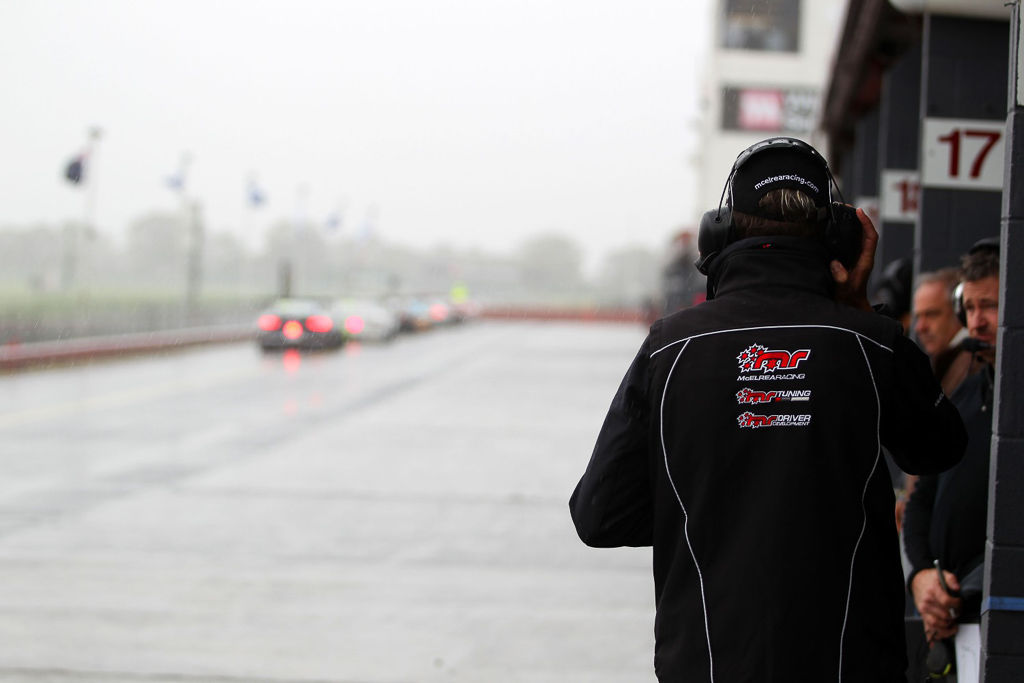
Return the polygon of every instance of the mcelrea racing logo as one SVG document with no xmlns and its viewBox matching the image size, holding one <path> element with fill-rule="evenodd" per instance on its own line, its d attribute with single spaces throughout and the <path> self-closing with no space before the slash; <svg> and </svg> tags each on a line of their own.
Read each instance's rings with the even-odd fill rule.
<svg viewBox="0 0 1024 683">
<path fill-rule="evenodd" d="M 786 414 L 780 415 L 761 415 L 752 413 L 748 411 L 738 415 L 738 425 L 742 428 L 748 428 L 755 429 L 763 427 L 802 427 L 810 425 L 812 415 L 809 414 L 791 415 Z"/>
<path fill-rule="evenodd" d="M 773 373 L 777 370 L 792 370 L 811 355 L 811 349 L 803 349 L 795 351 L 777 350 L 770 350 L 766 347 L 758 344 L 753 344 L 736 356 L 741 372 L 769 372 Z"/>
<path fill-rule="evenodd" d="M 780 174 L 782 175 L 772 176 L 765 178 L 754 185 L 754 190 L 757 190 L 767 184 L 785 181 L 794 181 L 811 189 L 814 194 L 818 194 L 820 189 L 812 182 L 800 176 L 793 174 Z"/>
<path fill-rule="evenodd" d="M 756 404 L 776 402 L 805 402 L 810 400 L 811 396 L 811 390 L 780 390 L 762 391 L 744 387 L 735 395 L 739 404 Z"/>
</svg>

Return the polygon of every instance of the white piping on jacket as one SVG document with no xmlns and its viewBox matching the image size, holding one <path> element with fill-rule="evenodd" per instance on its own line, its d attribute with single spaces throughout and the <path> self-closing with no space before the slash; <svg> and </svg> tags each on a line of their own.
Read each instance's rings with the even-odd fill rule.
<svg viewBox="0 0 1024 683">
<path fill-rule="evenodd" d="M 652 358 L 662 351 L 674 345 L 681 343 L 688 342 L 693 339 L 706 336 L 735 332 L 758 330 L 781 329 L 794 329 L 805 328 L 828 329 L 836 330 L 850 333 L 855 335 L 859 339 L 864 338 L 892 354 L 892 349 L 861 333 L 850 329 L 836 326 L 809 324 L 802 325 L 788 325 L 760 326 L 719 330 L 697 334 L 672 342 L 654 351 L 650 355 Z"/>
<path fill-rule="evenodd" d="M 702 573 L 688 534 L 688 524 L 689 520 L 688 513 L 672 477 L 669 466 L 668 457 L 664 434 L 664 403 L 671 377 L 678 362 L 689 343 L 689 338 L 679 351 L 666 379 L 660 406 L 659 430 L 666 471 L 668 478 L 684 516 L 684 522 L 683 529 L 686 542 L 697 572 L 701 595 L 706 637 L 708 646 L 710 682 L 714 683 L 713 656 L 711 646 L 708 614 Z"/>
<path fill-rule="evenodd" d="M 842 683 L 843 663 L 845 636 L 852 594 L 853 574 L 857 554 L 867 526 L 867 515 L 865 503 L 869 483 L 877 468 L 881 456 L 880 425 L 881 404 L 876 382 L 866 351 L 859 337 L 858 341 L 872 384 L 876 401 L 876 457 L 872 467 L 865 481 L 861 496 L 862 526 L 852 553 L 850 564 L 847 596 L 839 647 L 839 662 L 838 683 Z"/>
</svg>

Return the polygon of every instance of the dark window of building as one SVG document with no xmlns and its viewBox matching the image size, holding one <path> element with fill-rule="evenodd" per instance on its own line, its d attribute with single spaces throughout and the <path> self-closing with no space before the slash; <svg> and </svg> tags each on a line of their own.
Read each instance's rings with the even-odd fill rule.
<svg viewBox="0 0 1024 683">
<path fill-rule="evenodd" d="M 799 28 L 800 0 L 723 0 L 724 12 L 722 46 L 726 48 L 783 52 L 794 52 L 798 50 L 799 42 Z"/>
</svg>

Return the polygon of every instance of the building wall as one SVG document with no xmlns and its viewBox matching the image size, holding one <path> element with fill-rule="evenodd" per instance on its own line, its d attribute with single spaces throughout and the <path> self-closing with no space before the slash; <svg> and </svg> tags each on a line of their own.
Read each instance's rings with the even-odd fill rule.
<svg viewBox="0 0 1024 683">
<path fill-rule="evenodd" d="M 831 70 L 834 50 L 845 15 L 846 0 L 796 0 L 799 14 L 799 32 L 794 53 L 759 49 L 725 48 L 726 8 L 743 0 L 715 0 L 713 12 L 713 31 L 702 96 L 701 140 L 696 161 L 698 166 L 697 215 L 718 205 L 725 180 L 738 153 L 755 142 L 773 135 L 787 135 L 800 138 L 823 150 L 824 137 L 815 131 L 819 120 L 826 79 Z M 750 35 L 762 35 L 764 27 L 758 27 L 755 22 L 766 19 L 755 11 L 750 18 Z M 735 93 L 734 105 L 725 102 L 725 88 Z M 765 2 L 748 2 L 756 8 L 764 8 Z M 724 127 L 724 116 L 728 116 L 730 129 Z"/>
</svg>

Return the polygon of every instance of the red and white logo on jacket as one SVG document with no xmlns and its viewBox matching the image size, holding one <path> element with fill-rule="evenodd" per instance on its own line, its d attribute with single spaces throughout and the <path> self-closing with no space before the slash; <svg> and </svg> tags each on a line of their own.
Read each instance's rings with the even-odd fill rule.
<svg viewBox="0 0 1024 683">
<path fill-rule="evenodd" d="M 738 416 L 738 423 L 741 428 L 758 428 L 771 426 L 777 416 L 760 415 L 752 413 L 748 411 L 743 413 Z"/>
<path fill-rule="evenodd" d="M 810 425 L 813 416 L 809 414 L 799 414 L 761 415 L 746 411 L 739 415 L 737 419 L 739 427 L 755 429 L 765 427 L 805 427 Z"/>
<path fill-rule="evenodd" d="M 758 344 L 752 344 L 737 356 L 741 372 L 774 372 L 778 370 L 789 370 L 794 369 L 803 361 L 810 357 L 811 349 L 802 349 L 794 351 L 780 350 L 770 350 L 766 347 Z"/>
<path fill-rule="evenodd" d="M 805 402 L 810 401 L 812 390 L 768 390 L 762 391 L 748 387 L 744 387 L 736 393 L 737 402 L 742 405 L 747 404 L 759 404 L 777 402 Z"/>
</svg>

